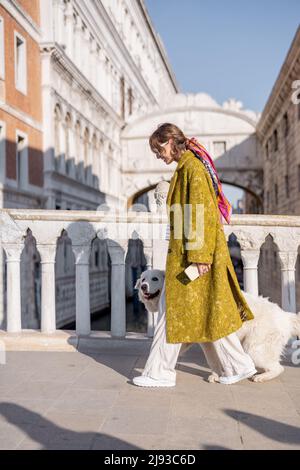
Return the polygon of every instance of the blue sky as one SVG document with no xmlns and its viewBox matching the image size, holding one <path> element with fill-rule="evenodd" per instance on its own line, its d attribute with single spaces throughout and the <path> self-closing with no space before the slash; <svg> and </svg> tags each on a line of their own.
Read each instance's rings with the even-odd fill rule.
<svg viewBox="0 0 300 470">
<path fill-rule="evenodd" d="M 232 97 L 242 101 L 244 108 L 259 112 L 263 110 L 300 22 L 300 0 L 144 0 L 155 28 L 162 40 L 181 92 L 204 92 L 209 94 L 220 104 Z M 223 184 L 223 191 L 230 201 L 235 207 L 237 198 L 242 197 L 243 191 L 238 188 Z"/>
<path fill-rule="evenodd" d="M 221 104 L 230 97 L 234 97 L 242 101 L 245 108 L 260 112 L 265 104 L 293 38 L 300 20 L 300 0 L 145 0 L 146 6 L 156 30 L 162 38 L 171 64 L 182 92 L 205 92 L 211 95 Z M 193 64 L 196 69 L 192 73 Z"/>
</svg>

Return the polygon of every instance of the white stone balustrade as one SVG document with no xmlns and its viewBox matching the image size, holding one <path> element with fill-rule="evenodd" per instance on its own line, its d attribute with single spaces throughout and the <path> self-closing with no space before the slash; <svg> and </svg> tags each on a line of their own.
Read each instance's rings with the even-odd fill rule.
<svg viewBox="0 0 300 470">
<path fill-rule="evenodd" d="M 19 333 L 22 329 L 21 318 L 20 257 L 24 244 L 24 239 L 29 228 L 36 240 L 37 248 L 41 256 L 42 288 L 41 330 L 45 333 L 53 333 L 56 327 L 55 296 L 55 257 L 57 241 L 64 229 L 72 242 L 76 266 L 76 334 L 81 335 L 89 335 L 91 331 L 89 292 L 89 257 L 92 240 L 96 237 L 107 239 L 107 247 L 111 262 L 111 337 L 121 338 L 126 336 L 125 261 L 128 239 L 138 236 L 143 242 L 148 268 L 164 269 L 168 242 L 165 238 L 167 219 L 166 211 L 150 212 L 132 212 L 116 215 L 112 213 L 92 211 L 65 211 L 18 209 L 0 209 L 1 243 L 6 254 L 7 272 L 7 315 L 6 328 L 9 333 Z M 281 267 L 282 306 L 285 311 L 296 312 L 295 267 L 300 239 L 300 216 L 247 215 L 233 215 L 231 225 L 224 225 L 225 234 L 227 238 L 234 232 L 241 247 L 241 254 L 244 266 L 244 290 L 258 294 L 258 263 L 261 247 L 269 234 L 277 246 Z M 153 326 L 149 316 L 148 335 L 151 336 Z"/>
</svg>

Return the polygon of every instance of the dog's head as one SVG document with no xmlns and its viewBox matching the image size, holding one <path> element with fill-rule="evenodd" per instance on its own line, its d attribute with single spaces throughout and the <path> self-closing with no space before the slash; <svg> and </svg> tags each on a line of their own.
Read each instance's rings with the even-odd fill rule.
<svg viewBox="0 0 300 470">
<path fill-rule="evenodd" d="M 133 288 L 138 289 L 139 300 L 146 305 L 147 310 L 152 311 L 158 311 L 158 305 L 164 281 L 165 276 L 165 272 L 161 270 L 155 269 L 150 269 L 143 272 Z"/>
</svg>

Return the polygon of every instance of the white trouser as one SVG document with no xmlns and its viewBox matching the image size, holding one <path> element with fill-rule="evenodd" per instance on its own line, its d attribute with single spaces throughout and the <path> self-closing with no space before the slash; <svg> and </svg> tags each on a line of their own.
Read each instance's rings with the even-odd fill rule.
<svg viewBox="0 0 300 470">
<path fill-rule="evenodd" d="M 153 340 L 148 358 L 142 374 L 157 379 L 176 381 L 176 373 L 175 368 L 182 343 L 167 343 L 166 338 L 165 296 L 165 282 L 164 282 L 159 303 L 159 307 L 157 323 L 154 332 Z M 251 370 L 255 369 L 255 365 L 251 357 L 244 351 L 236 333 L 231 334 L 213 342 L 203 342 L 199 343 L 204 353 L 209 366 L 213 372 L 215 372 L 220 376 L 230 376 L 242 374 Z"/>
</svg>

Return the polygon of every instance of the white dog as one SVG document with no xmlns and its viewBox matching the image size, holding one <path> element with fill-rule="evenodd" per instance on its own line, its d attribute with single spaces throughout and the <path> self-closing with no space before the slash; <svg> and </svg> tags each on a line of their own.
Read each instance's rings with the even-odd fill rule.
<svg viewBox="0 0 300 470">
<path fill-rule="evenodd" d="M 270 380 L 278 376 L 284 371 L 284 367 L 280 363 L 281 356 L 284 355 L 286 345 L 291 337 L 300 336 L 300 312 L 296 314 L 282 310 L 277 304 L 270 301 L 269 297 L 255 296 L 242 290 L 242 292 L 248 304 L 254 315 L 255 319 L 244 322 L 241 328 L 236 332 L 240 340 L 245 351 L 250 355 L 254 362 L 256 367 L 261 373 L 253 376 L 252 380 L 256 382 L 262 382 Z M 137 281 L 135 287 L 138 291 L 139 299 L 145 306 L 149 312 L 157 312 L 165 275 L 164 271 L 155 269 L 151 269 L 143 272 Z M 215 371 L 207 379 L 211 382 L 217 382 L 219 378 Z M 184 352 L 194 343 L 183 343 L 180 353 Z"/>
</svg>

